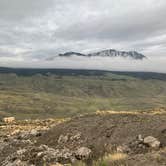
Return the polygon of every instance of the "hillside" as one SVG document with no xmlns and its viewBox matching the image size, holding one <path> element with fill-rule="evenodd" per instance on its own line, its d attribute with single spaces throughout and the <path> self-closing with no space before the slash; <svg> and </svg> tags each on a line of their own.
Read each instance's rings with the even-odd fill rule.
<svg viewBox="0 0 166 166">
<path fill-rule="evenodd" d="M 90 113 L 99 110 L 127 110 L 131 111 L 148 110 L 160 107 L 166 107 L 166 74 L 155 73 L 113 72 L 105 71 L 83 70 L 47 69 L 19 69 L 1 68 L 0 71 L 0 116 L 15 116 L 20 119 L 29 118 L 38 118 L 61 117 L 68 117 L 86 113 Z"/>
<path fill-rule="evenodd" d="M 165 132 L 166 104 L 166 74 L 158 73 L 128 72 L 113 72 L 107 71 L 85 70 L 49 69 L 21 69 L 1 68 L 0 79 L 0 118 L 9 116 L 13 116 L 17 119 L 10 123 L 0 121 L 0 165 L 4 166 L 9 165 L 23 165 L 28 166 L 32 164 L 36 166 L 46 165 L 65 166 L 134 166 L 153 166 L 164 165 L 166 162 L 165 158 L 166 152 Z"/>
<path fill-rule="evenodd" d="M 4 166 L 9 165 L 29 166 L 30 165 L 40 166 L 44 165 L 67 166 L 139 166 L 164 166 L 166 162 L 165 154 L 166 155 L 166 110 L 163 109 L 144 112 L 112 112 L 114 111 L 98 112 L 82 116 L 78 116 L 64 121 L 55 119 L 16 121 L 9 124 L 0 122 L 0 165 Z"/>
</svg>

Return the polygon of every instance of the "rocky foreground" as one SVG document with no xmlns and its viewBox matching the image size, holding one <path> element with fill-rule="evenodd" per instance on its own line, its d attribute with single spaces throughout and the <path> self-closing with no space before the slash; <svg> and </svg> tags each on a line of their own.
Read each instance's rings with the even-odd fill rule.
<svg viewBox="0 0 166 166">
<path fill-rule="evenodd" d="M 106 112 L 98 112 L 95 114 L 87 115 L 76 117 L 70 120 L 57 120 L 53 119 L 43 120 L 34 120 L 14 121 L 10 123 L 0 122 L 0 166 L 43 166 L 79 165 L 83 165 L 83 161 L 88 165 L 93 165 L 97 166 L 96 160 L 107 159 L 107 166 L 111 165 L 152 166 L 162 166 L 166 165 L 166 111 L 163 109 L 158 111 L 143 112 L 139 113 L 133 112 L 114 112 L 110 111 Z M 81 163 L 77 161 L 81 161 Z"/>
</svg>

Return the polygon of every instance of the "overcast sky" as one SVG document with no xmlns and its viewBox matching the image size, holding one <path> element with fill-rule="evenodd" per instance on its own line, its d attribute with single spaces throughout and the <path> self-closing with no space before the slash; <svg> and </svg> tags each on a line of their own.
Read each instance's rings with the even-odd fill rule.
<svg viewBox="0 0 166 166">
<path fill-rule="evenodd" d="M 43 59 L 61 53 L 69 51 L 77 51 L 83 53 L 112 48 L 119 50 L 135 50 L 143 54 L 148 57 L 149 61 L 148 63 L 142 63 L 141 67 L 146 70 L 151 71 L 161 71 L 166 72 L 166 7 L 166 0 L 84 0 L 0 0 L 0 66 L 18 66 L 22 67 L 26 66 L 31 67 L 58 67 L 59 62 L 57 59 L 54 64 L 52 63 L 44 62 Z M 71 69 L 74 62 L 70 64 L 67 60 L 63 59 L 61 61 L 61 67 L 66 67 L 67 63 Z M 98 65 L 103 68 L 98 59 L 94 60 L 92 66 L 96 66 Z M 85 66 L 86 62 L 90 65 L 90 64 L 86 58 L 81 66 Z M 131 68 L 130 64 L 125 63 L 128 68 L 123 69 L 126 70 Z M 149 69 L 146 69 L 144 65 L 148 65 Z M 78 62 L 78 59 L 73 59 L 73 61 Z M 105 67 L 106 63 L 102 62 L 103 66 Z M 116 66 L 114 62 L 110 62 L 110 64 L 114 64 Z M 161 69 L 158 69 L 159 65 L 161 65 Z M 118 69 L 121 70 L 122 66 Z"/>
</svg>

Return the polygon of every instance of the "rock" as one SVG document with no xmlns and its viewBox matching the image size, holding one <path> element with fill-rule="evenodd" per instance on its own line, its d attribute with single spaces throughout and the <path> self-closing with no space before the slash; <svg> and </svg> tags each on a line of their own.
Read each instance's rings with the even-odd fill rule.
<svg viewBox="0 0 166 166">
<path fill-rule="evenodd" d="M 65 135 L 60 135 L 59 139 L 58 140 L 58 144 L 62 144 L 67 142 L 68 140 L 68 135 L 64 136 Z"/>
<path fill-rule="evenodd" d="M 81 160 L 84 159 L 88 159 L 90 156 L 92 152 L 91 149 L 90 149 L 86 147 L 82 147 L 80 148 L 75 152 L 75 156 L 76 158 Z"/>
<path fill-rule="evenodd" d="M 12 130 L 11 135 L 15 135 L 21 132 L 20 131 L 19 129 L 18 129 L 13 131 Z"/>
<path fill-rule="evenodd" d="M 59 163 L 55 163 L 55 164 L 48 165 L 51 166 L 65 166 Z"/>
<path fill-rule="evenodd" d="M 33 128 L 30 132 L 30 135 L 35 136 L 41 136 L 42 134 L 38 131 L 34 129 Z"/>
<path fill-rule="evenodd" d="M 56 154 L 57 158 L 65 160 L 71 160 L 69 161 L 73 160 L 73 154 L 69 149 L 65 148 L 64 149 L 60 149 L 60 150 L 58 149 L 56 150 Z"/>
<path fill-rule="evenodd" d="M 21 132 L 18 134 L 17 135 L 17 139 L 28 139 L 32 137 L 37 137 L 42 135 L 42 132 L 37 131 L 39 130 L 32 129 L 31 131 L 27 131 Z"/>
<path fill-rule="evenodd" d="M 3 117 L 3 122 L 7 123 L 11 123 L 15 121 L 15 117 L 5 117 L 4 119 Z"/>
<path fill-rule="evenodd" d="M 159 140 L 151 136 L 148 136 L 144 138 L 143 143 L 147 145 L 152 148 L 159 148 L 160 146 L 160 141 L 157 141 Z"/>
<path fill-rule="evenodd" d="M 66 148 L 61 149 L 57 149 L 51 148 L 45 145 L 42 145 L 38 147 L 34 146 L 30 146 L 23 149 L 20 149 L 8 156 L 3 162 L 3 166 L 30 166 L 30 165 L 29 161 L 36 160 L 34 161 L 38 163 L 38 165 L 42 165 L 44 163 L 55 165 L 55 162 L 57 166 L 62 166 L 57 162 L 64 162 L 71 163 L 75 161 L 76 159 L 73 154 L 73 152 Z M 20 165 L 24 163 L 21 161 L 25 161 L 23 162 L 29 164 L 27 165 Z M 32 157 L 36 156 L 35 157 L 35 158 Z"/>
<path fill-rule="evenodd" d="M 126 145 L 122 145 L 117 147 L 117 152 L 122 153 L 126 153 L 130 152 L 131 149 Z"/>
<path fill-rule="evenodd" d="M 143 140 L 142 135 L 139 134 L 138 136 L 138 140 L 141 142 L 143 142 Z"/>
<path fill-rule="evenodd" d="M 66 148 L 62 149 L 54 149 L 49 147 L 45 145 L 41 145 L 41 146 L 35 149 L 36 150 L 39 152 L 37 153 L 36 158 L 40 159 L 39 158 L 43 161 L 48 161 L 46 162 L 55 161 L 72 161 L 73 159 L 73 154 L 70 150 Z"/>
<path fill-rule="evenodd" d="M 30 135 L 29 132 L 25 131 L 24 132 L 20 132 L 17 136 L 17 139 L 28 139 Z"/>
<path fill-rule="evenodd" d="M 75 134 L 75 135 L 70 137 L 70 140 L 73 140 L 71 141 L 75 140 L 79 140 L 81 137 L 81 133 L 79 133 Z"/>
<path fill-rule="evenodd" d="M 31 135 L 37 135 L 38 133 L 38 131 L 34 129 L 33 128 L 30 132 Z"/>
<path fill-rule="evenodd" d="M 17 155 L 21 156 L 28 150 L 24 149 L 21 149 L 16 152 L 17 154 Z"/>
<path fill-rule="evenodd" d="M 34 143 L 29 139 L 25 139 L 27 140 L 21 139 L 13 139 L 9 140 L 10 145 L 11 144 L 18 145 L 31 145 Z"/>
<path fill-rule="evenodd" d="M 2 152 L 4 148 L 9 144 L 5 142 L 0 142 L 0 154 Z"/>
<path fill-rule="evenodd" d="M 6 161 L 2 163 L 2 166 L 35 166 L 33 165 L 27 164 L 27 163 L 20 160 L 21 159 L 17 159 L 13 161 Z"/>
</svg>

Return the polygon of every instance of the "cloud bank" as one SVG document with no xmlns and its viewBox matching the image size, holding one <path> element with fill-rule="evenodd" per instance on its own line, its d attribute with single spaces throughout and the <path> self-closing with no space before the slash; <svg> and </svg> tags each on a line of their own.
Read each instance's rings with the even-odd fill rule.
<svg viewBox="0 0 166 166">
<path fill-rule="evenodd" d="M 139 0 L 141 1 L 133 0 L 66 0 L 12 0 L 0 0 L 0 65 L 14 67 L 14 66 L 45 67 L 58 67 L 59 63 L 63 67 L 72 67 L 74 68 L 84 66 L 91 68 L 95 67 L 113 69 L 118 66 L 119 69 L 157 71 L 166 72 L 166 44 L 166 24 L 165 20 L 166 16 L 166 0 Z M 142 62 L 133 62 L 126 60 L 107 60 L 95 59 L 79 60 L 72 59 L 73 62 L 70 63 L 71 59 L 57 59 L 49 64 L 43 60 L 46 57 L 53 56 L 59 53 L 63 53 L 69 51 L 74 51 L 84 53 L 97 51 L 110 48 L 127 51 L 130 50 L 135 50 L 144 54 L 149 59 Z"/>
<path fill-rule="evenodd" d="M 166 73 L 166 69 L 165 65 L 166 59 L 165 57 L 161 57 L 159 58 L 153 57 L 149 59 L 139 60 L 135 60 L 128 58 L 122 58 L 118 57 L 114 58 L 106 57 L 84 57 L 73 56 L 69 57 L 58 57 L 51 61 L 40 60 L 36 59 L 29 61 L 23 65 L 22 66 L 22 62 L 25 60 L 20 59 L 16 59 L 4 58 L 3 60 L 3 64 L 1 63 L 4 66 L 10 67 L 11 65 L 14 67 L 35 68 L 58 68 L 77 69 L 97 69 L 115 71 L 140 71 L 153 72 L 157 72 Z"/>
</svg>

